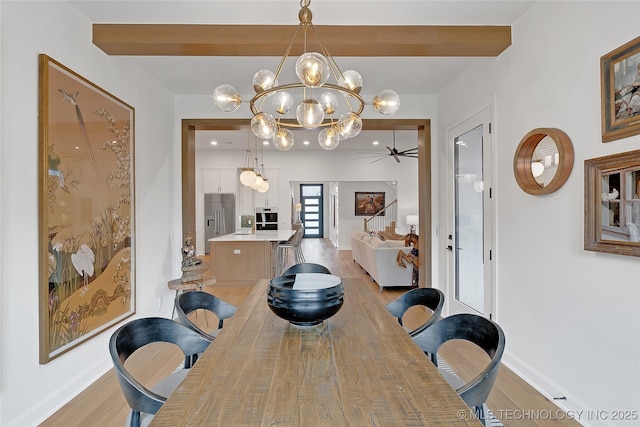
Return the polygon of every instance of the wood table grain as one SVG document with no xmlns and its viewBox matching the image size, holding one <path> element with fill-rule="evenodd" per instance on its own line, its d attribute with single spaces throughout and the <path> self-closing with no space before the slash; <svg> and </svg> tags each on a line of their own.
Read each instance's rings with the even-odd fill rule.
<svg viewBox="0 0 640 427">
<path fill-rule="evenodd" d="M 169 398 L 153 419 L 151 426 L 310 426 L 457 426 L 481 426 L 479 422 L 471 419 L 471 411 L 387 310 L 363 279 L 343 279 L 345 290 L 345 304 L 335 316 L 313 327 L 300 327 L 292 325 L 273 314 L 266 303 L 267 280 L 260 281 L 234 316 L 226 321 L 221 333 L 201 356 L 184 381 Z"/>
</svg>

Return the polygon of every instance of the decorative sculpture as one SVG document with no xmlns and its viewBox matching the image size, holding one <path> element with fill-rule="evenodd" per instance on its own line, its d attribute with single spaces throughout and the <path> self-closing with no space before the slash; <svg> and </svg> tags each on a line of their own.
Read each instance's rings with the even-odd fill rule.
<svg viewBox="0 0 640 427">
<path fill-rule="evenodd" d="M 202 274 L 200 271 L 200 265 L 203 260 L 195 256 L 195 249 L 192 240 L 191 232 L 187 231 L 185 238 L 185 242 L 181 250 L 182 252 L 182 267 L 181 269 L 183 273 L 182 278 L 182 282 L 198 280 L 202 280 Z"/>
<path fill-rule="evenodd" d="M 195 257 L 195 250 L 194 246 L 192 242 L 192 238 L 191 234 L 188 230 L 185 236 L 185 242 L 182 248 L 182 259 L 183 257 L 182 266 L 184 267 L 196 265 L 202 263 L 202 259 Z"/>
<path fill-rule="evenodd" d="M 404 237 L 405 247 L 412 247 L 411 251 L 407 254 L 403 250 L 398 251 L 397 260 L 398 265 L 406 269 L 408 262 L 413 268 L 411 288 L 418 288 L 419 272 L 419 238 L 417 234 L 413 233 L 409 233 Z"/>
</svg>

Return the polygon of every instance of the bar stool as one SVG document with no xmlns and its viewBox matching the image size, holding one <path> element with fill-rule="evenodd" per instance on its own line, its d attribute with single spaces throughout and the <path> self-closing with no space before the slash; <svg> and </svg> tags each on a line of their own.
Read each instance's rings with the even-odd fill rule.
<svg viewBox="0 0 640 427">
<path fill-rule="evenodd" d="M 306 262 L 302 251 L 301 244 L 304 233 L 304 227 L 302 227 L 297 230 L 289 240 L 283 242 L 279 242 L 277 246 L 277 270 L 276 275 L 280 275 L 284 269 L 288 256 L 289 252 L 293 251 L 295 262 L 297 264 Z"/>
</svg>

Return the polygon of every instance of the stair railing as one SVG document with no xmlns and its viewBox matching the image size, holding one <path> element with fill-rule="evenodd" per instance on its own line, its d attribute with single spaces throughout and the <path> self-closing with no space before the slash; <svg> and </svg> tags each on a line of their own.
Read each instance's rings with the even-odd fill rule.
<svg viewBox="0 0 640 427">
<path fill-rule="evenodd" d="M 364 231 L 368 233 L 386 231 L 395 232 L 395 227 L 397 219 L 397 199 L 396 199 L 372 216 L 364 219 Z"/>
</svg>

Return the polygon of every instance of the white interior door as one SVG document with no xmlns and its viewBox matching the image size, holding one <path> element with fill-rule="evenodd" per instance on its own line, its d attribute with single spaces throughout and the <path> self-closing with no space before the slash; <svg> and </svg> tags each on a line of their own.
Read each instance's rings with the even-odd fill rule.
<svg viewBox="0 0 640 427">
<path fill-rule="evenodd" d="M 491 318 L 492 313 L 494 289 L 493 272 L 493 228 L 492 169 L 491 109 L 489 107 L 449 130 L 447 137 L 450 161 L 449 166 L 449 178 L 451 192 L 449 208 L 449 222 L 447 238 L 449 269 L 447 288 L 447 297 L 449 314 L 460 313 L 475 313 Z"/>
</svg>

